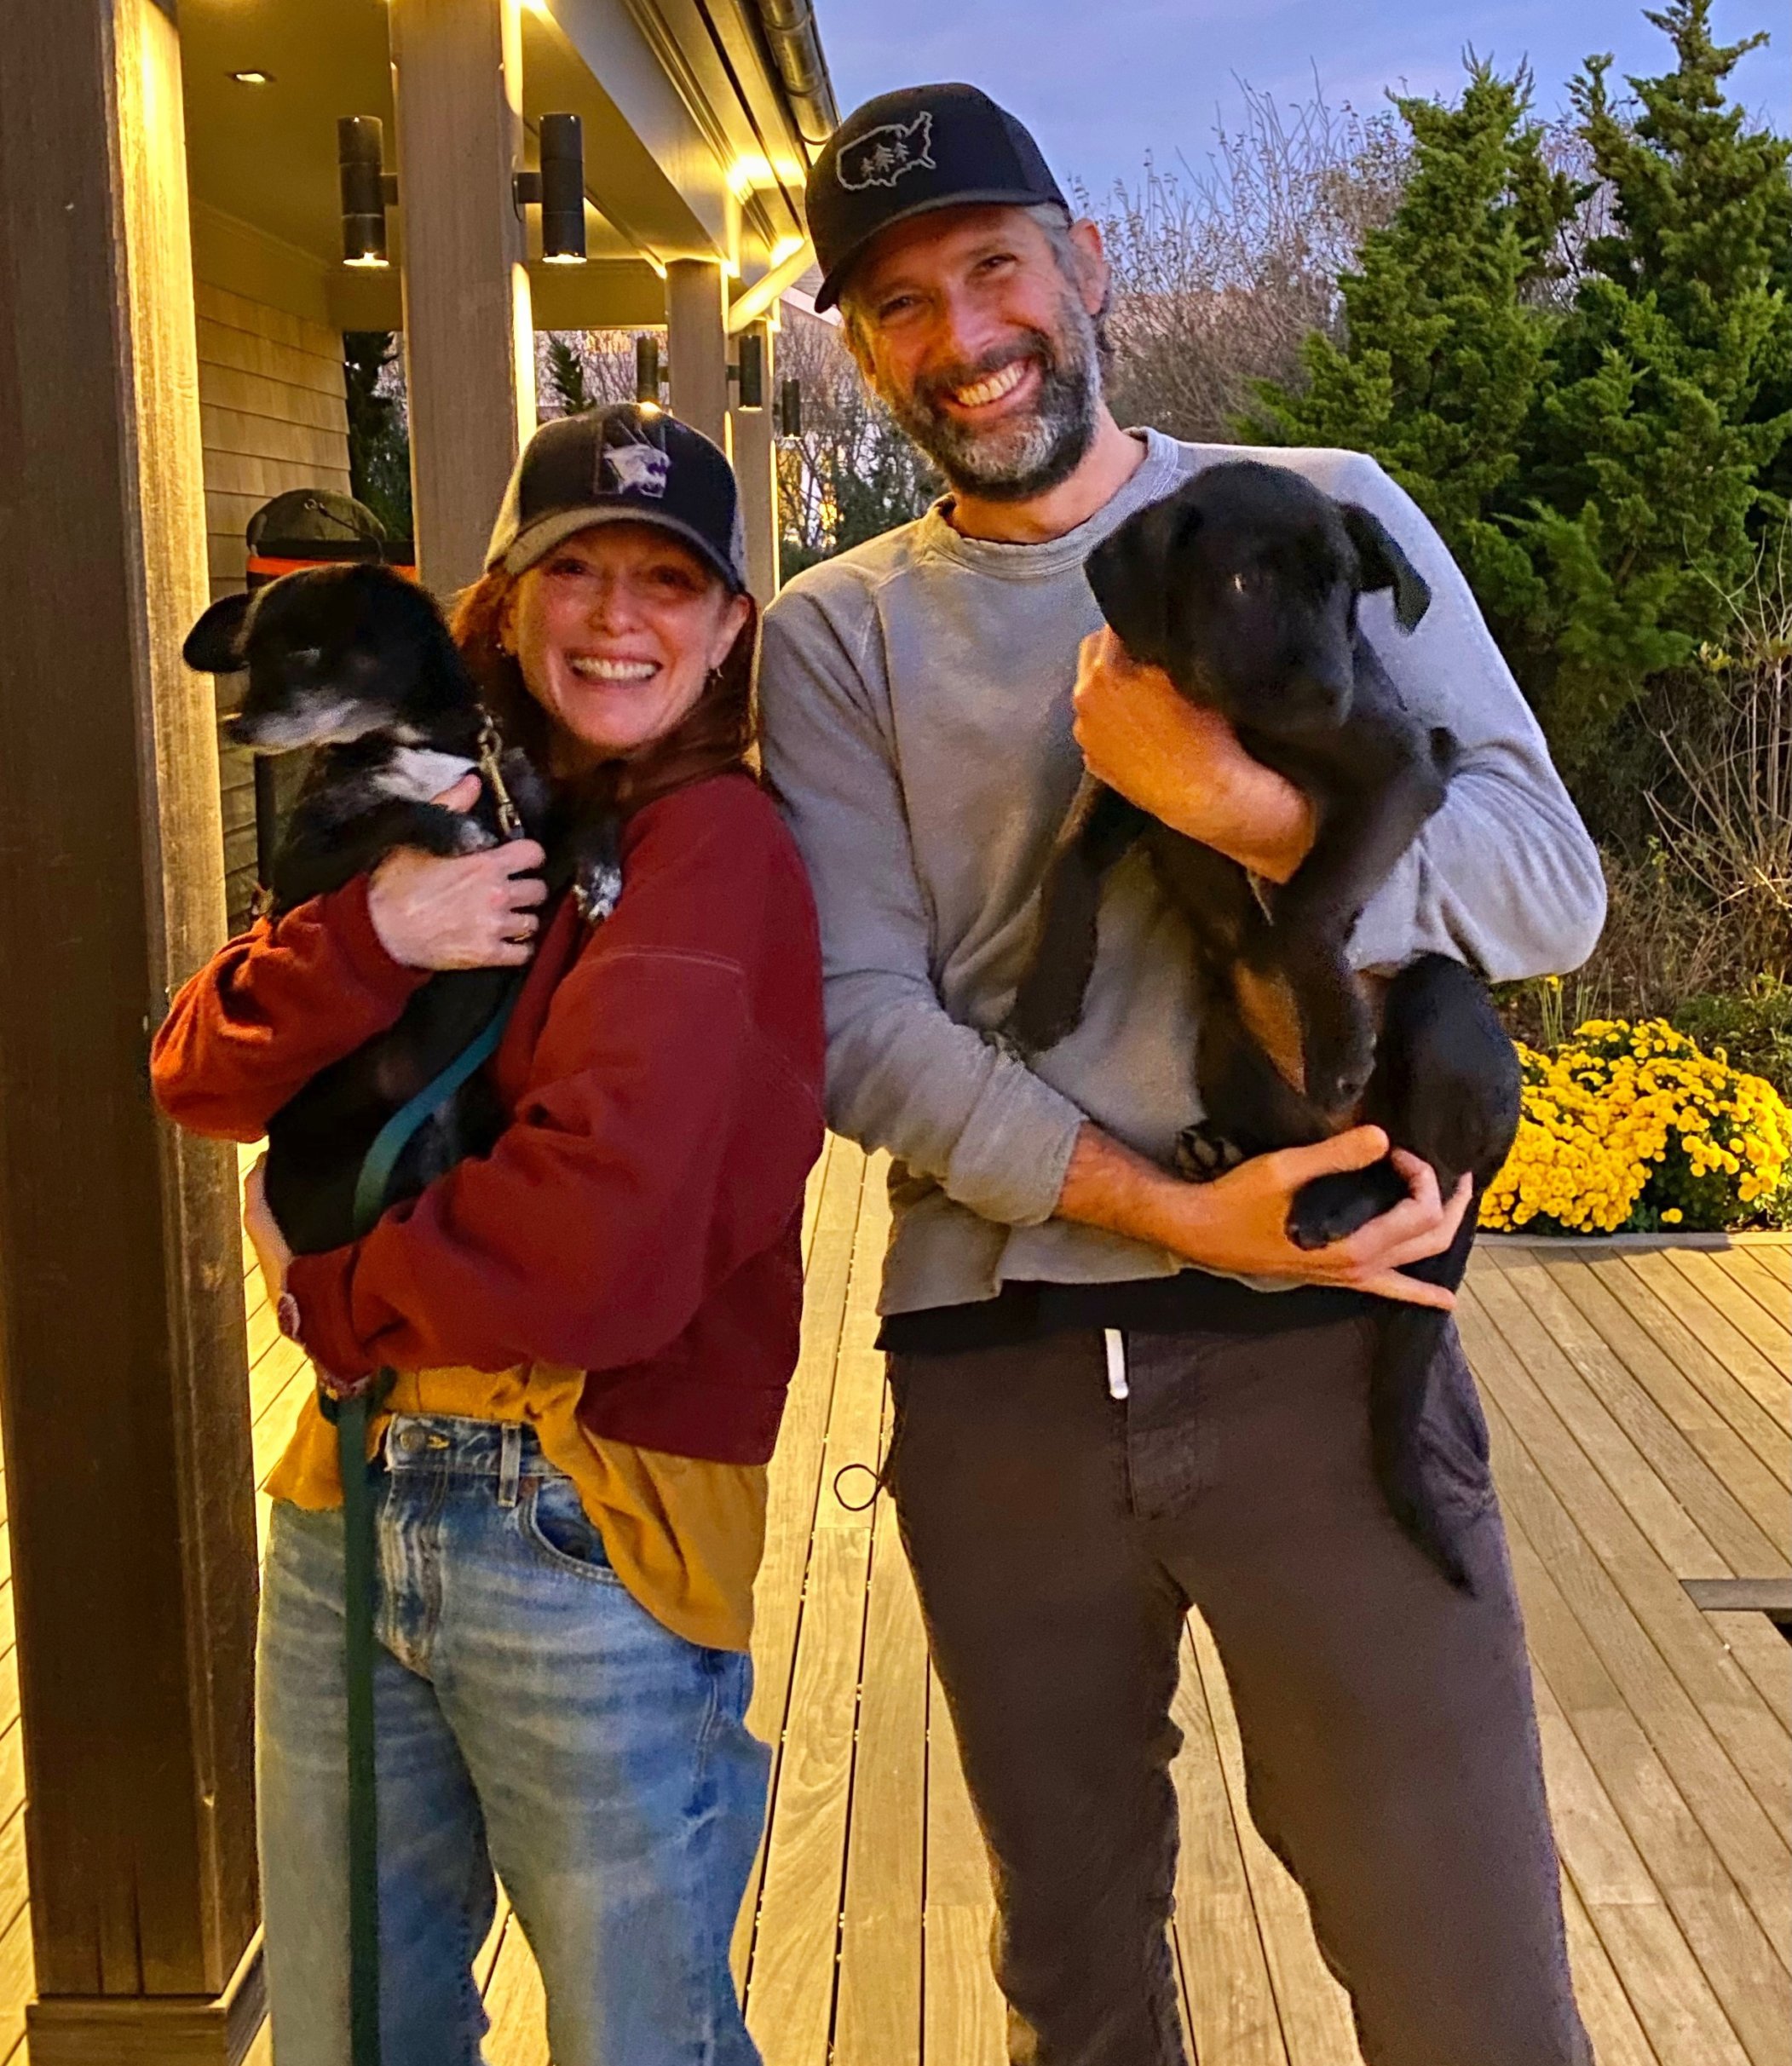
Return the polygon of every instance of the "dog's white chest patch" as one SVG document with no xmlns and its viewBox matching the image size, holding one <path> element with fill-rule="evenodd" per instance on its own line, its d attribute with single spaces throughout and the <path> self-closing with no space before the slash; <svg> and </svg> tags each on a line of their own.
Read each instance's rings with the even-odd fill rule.
<svg viewBox="0 0 1792 2066">
<path fill-rule="evenodd" d="M 378 778 L 378 786 L 389 795 L 418 802 L 431 802 L 472 770 L 477 764 L 470 758 L 427 748 L 402 746 L 396 749 Z"/>
</svg>

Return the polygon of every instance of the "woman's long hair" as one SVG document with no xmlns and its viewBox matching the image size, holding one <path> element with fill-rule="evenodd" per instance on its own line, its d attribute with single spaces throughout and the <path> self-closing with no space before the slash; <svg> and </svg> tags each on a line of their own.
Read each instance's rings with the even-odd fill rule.
<svg viewBox="0 0 1792 2066">
<path fill-rule="evenodd" d="M 754 673 L 758 628 L 758 609 L 748 596 L 749 614 L 728 654 L 709 676 L 692 708 L 672 730 L 631 757 L 619 757 L 573 777 L 554 779 L 556 797 L 580 807 L 609 810 L 624 816 L 672 791 L 717 774 L 735 770 L 752 774 L 756 723 Z M 518 659 L 501 644 L 506 608 L 519 578 L 498 566 L 458 596 L 451 619 L 452 634 L 490 712 L 497 720 L 506 745 L 521 748 L 545 776 L 552 768 L 553 720 L 527 688 Z"/>
</svg>

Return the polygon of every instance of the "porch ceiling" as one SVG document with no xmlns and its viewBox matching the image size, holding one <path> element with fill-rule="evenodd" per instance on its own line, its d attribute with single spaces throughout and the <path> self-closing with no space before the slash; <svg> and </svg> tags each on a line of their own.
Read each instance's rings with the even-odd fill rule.
<svg viewBox="0 0 1792 2066">
<path fill-rule="evenodd" d="M 576 111 L 585 122 L 589 268 L 537 273 L 544 317 L 558 325 L 641 320 L 646 264 L 683 257 L 722 258 L 749 282 L 802 227 L 799 200 L 808 155 L 768 60 L 751 0 L 525 0 L 523 67 L 525 120 L 533 135 L 543 112 Z M 180 14 L 190 187 L 195 201 L 255 228 L 326 268 L 343 321 L 396 321 L 396 281 L 342 268 L 335 124 L 343 114 L 376 115 L 389 125 L 388 164 L 394 164 L 392 78 L 385 0 L 183 0 Z M 395 258 L 402 239 L 403 199 L 390 222 Z M 233 73 L 265 73 L 268 84 L 243 84 Z"/>
</svg>

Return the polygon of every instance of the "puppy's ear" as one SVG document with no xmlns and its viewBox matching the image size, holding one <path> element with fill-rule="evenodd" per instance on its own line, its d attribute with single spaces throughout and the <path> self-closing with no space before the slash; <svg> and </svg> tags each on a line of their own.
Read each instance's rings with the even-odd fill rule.
<svg viewBox="0 0 1792 2066">
<path fill-rule="evenodd" d="M 194 671 L 218 674 L 233 672 L 245 665 L 245 631 L 254 598 L 248 593 L 228 595 L 211 606 L 197 622 L 182 645 L 182 659 Z"/>
<path fill-rule="evenodd" d="M 1172 555 L 1178 543 L 1199 527 L 1201 515 L 1177 494 L 1136 512 L 1090 553 L 1084 570 L 1104 617 L 1133 659 L 1153 665 L 1163 665 L 1167 660 L 1168 595 L 1173 577 Z"/>
<path fill-rule="evenodd" d="M 1363 574 L 1362 588 L 1365 592 L 1393 589 L 1397 621 L 1405 631 L 1414 630 L 1429 607 L 1432 590 L 1380 519 L 1363 506 L 1348 503 L 1340 505 L 1345 526 L 1357 550 Z"/>
</svg>

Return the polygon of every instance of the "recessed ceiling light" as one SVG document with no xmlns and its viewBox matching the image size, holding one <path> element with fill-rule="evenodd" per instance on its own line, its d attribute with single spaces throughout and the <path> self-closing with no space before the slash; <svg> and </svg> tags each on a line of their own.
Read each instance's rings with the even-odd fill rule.
<svg viewBox="0 0 1792 2066">
<path fill-rule="evenodd" d="M 249 86 L 261 86 L 274 83 L 271 75 L 259 70 L 251 70 L 233 71 L 228 75 L 234 82 Z"/>
</svg>

